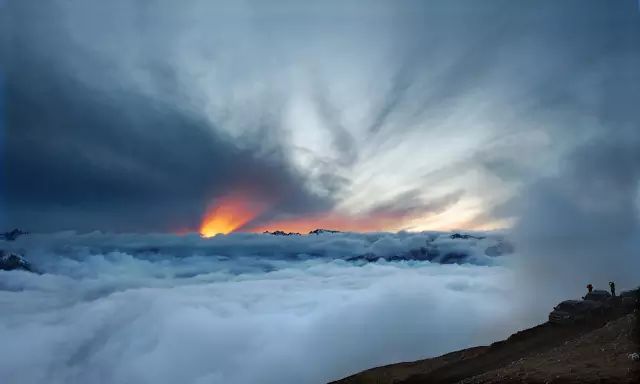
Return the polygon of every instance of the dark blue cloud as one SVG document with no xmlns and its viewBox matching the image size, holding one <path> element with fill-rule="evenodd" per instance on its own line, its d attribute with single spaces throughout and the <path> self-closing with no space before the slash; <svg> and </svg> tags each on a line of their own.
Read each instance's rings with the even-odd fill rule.
<svg viewBox="0 0 640 384">
<path fill-rule="evenodd" d="M 306 190 L 305 177 L 289 166 L 285 154 L 276 147 L 266 154 L 256 145 L 237 143 L 202 115 L 189 109 L 189 105 L 177 105 L 159 97 L 150 96 L 123 82 L 108 90 L 98 85 L 110 82 L 114 68 L 108 62 L 85 47 L 77 47 L 58 22 L 47 19 L 48 11 L 55 15 L 56 7 L 35 8 L 33 3 L 10 4 L 11 35 L 3 56 L 5 126 L 3 144 L 3 164 L 5 189 L 2 196 L 9 206 L 4 224 L 39 230 L 65 229 L 156 230 L 196 228 L 206 207 L 215 197 L 244 188 L 267 200 L 288 196 L 277 208 L 286 212 L 306 212 L 330 208 L 331 200 Z M 178 91 L 173 72 L 165 70 L 149 70 L 160 89 Z M 92 75 L 91 82 L 81 81 L 73 69 Z M 35 25 L 26 30 L 19 25 Z M 273 134 L 268 128 L 263 135 Z"/>
</svg>

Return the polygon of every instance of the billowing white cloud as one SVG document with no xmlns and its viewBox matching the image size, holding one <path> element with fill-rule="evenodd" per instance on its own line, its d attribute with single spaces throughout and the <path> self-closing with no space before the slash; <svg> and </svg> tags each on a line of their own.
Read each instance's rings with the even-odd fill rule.
<svg viewBox="0 0 640 384">
<path fill-rule="evenodd" d="M 430 238 L 441 247 L 452 247 L 473 254 L 481 253 L 489 240 L 454 240 L 439 234 L 353 234 L 288 237 L 261 235 L 235 235 L 205 239 L 160 235 L 59 234 L 21 237 L 13 246 L 23 250 L 41 274 L 16 271 L 0 272 L 0 305 L 4 310 L 0 322 L 0 376 L 12 383 L 312 383 L 328 381 L 375 365 L 430 356 L 481 343 L 487 343 L 522 326 L 523 321 L 512 318 L 511 292 L 501 284 L 511 272 L 504 265 L 509 256 L 494 258 L 491 266 L 470 263 L 445 265 L 423 261 L 368 262 L 343 260 L 357 250 L 384 253 L 400 252 L 424 244 Z M 317 254 L 320 249 L 330 250 L 324 255 Z"/>
</svg>

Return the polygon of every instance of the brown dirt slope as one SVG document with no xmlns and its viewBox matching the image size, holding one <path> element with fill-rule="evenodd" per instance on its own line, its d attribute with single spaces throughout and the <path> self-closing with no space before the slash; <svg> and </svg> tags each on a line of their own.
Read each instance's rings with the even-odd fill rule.
<svg viewBox="0 0 640 384">
<path fill-rule="evenodd" d="M 638 351 L 636 320 L 636 315 L 631 314 L 610 322 L 603 327 L 588 333 L 576 339 L 567 341 L 561 345 L 541 353 L 530 354 L 510 363 L 503 367 L 463 380 L 460 384 L 483 384 L 503 382 L 572 383 L 640 383 L 640 362 L 635 362 L 628 358 L 629 353 Z"/>
<path fill-rule="evenodd" d="M 640 383 L 640 362 L 633 362 L 627 357 L 630 352 L 638 352 L 638 316 L 634 314 L 619 314 L 585 324 L 570 326 L 559 326 L 546 323 L 513 335 L 506 340 L 495 343 L 488 347 L 478 347 L 451 353 L 440 357 L 408 363 L 395 364 L 365 371 L 338 381 L 333 384 L 401 384 L 442 383 L 481 384 L 510 382 L 520 383 Z"/>
<path fill-rule="evenodd" d="M 387 384 L 398 383 L 411 377 L 428 372 L 431 372 L 445 366 L 472 359 L 484 353 L 488 347 L 481 346 L 449 353 L 436 358 L 426 359 L 412 362 L 408 362 L 388 365 L 367 370 L 340 380 L 329 384 Z"/>
</svg>

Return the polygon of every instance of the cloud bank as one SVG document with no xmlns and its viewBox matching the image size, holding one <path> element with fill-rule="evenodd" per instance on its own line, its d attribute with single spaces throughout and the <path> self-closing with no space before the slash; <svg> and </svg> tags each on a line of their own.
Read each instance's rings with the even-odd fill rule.
<svg viewBox="0 0 640 384">
<path fill-rule="evenodd" d="M 339 256 L 363 247 L 384 252 L 437 235 L 325 235 L 294 238 L 265 235 L 234 235 L 197 240 L 191 237 L 59 233 L 21 238 L 12 246 L 23 249 L 42 274 L 32 274 L 20 271 L 0 272 L 0 304 L 5 310 L 0 322 L 1 352 L 0 377 L 21 384 L 48 382 L 53 383 L 316 383 L 329 381 L 378 364 L 430 356 L 480 343 L 487 343 L 516 329 L 521 323 L 510 316 L 509 293 L 499 282 L 509 274 L 498 257 L 493 266 L 442 264 L 419 261 L 348 262 Z M 472 254 L 482 241 L 448 239 Z M 313 249 L 325 249 L 332 257 L 312 256 Z M 150 243 L 158 249 L 149 251 Z"/>
</svg>

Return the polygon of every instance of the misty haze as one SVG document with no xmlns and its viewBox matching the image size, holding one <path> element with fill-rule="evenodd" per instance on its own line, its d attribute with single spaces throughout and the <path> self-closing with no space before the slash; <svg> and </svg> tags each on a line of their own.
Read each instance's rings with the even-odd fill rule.
<svg viewBox="0 0 640 384">
<path fill-rule="evenodd" d="M 306 384 L 515 383 L 637 383 L 640 379 L 640 6 L 636 0 L 338 0 L 316 1 L 270 0 L 101 1 L 97 0 L 0 0 L 0 384 Z"/>
</svg>

